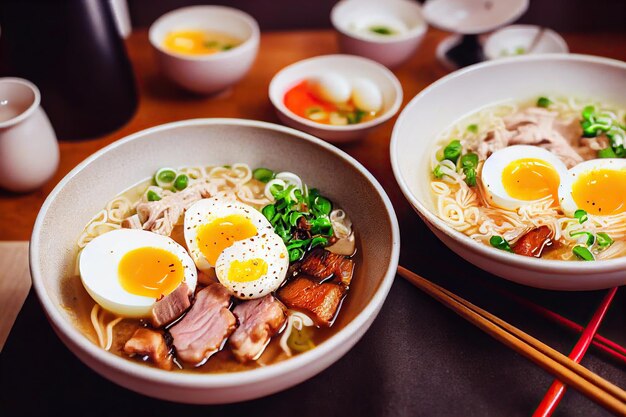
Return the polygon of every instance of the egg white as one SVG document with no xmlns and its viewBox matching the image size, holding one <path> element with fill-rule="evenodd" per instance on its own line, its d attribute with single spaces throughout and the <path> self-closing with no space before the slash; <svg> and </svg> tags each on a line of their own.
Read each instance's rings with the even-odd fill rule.
<svg viewBox="0 0 626 417">
<path fill-rule="evenodd" d="M 352 87 L 346 78 L 336 73 L 330 72 L 321 75 L 309 78 L 308 83 L 316 97 L 325 101 L 338 104 L 347 102 L 350 98 L 352 91 Z"/>
<path fill-rule="evenodd" d="M 485 190 L 490 197 L 490 201 L 494 205 L 505 209 L 514 210 L 525 205 L 531 204 L 535 201 L 529 201 L 517 199 L 510 196 L 505 189 L 502 180 L 502 174 L 504 169 L 511 163 L 517 160 L 529 158 L 540 160 L 550 164 L 555 170 L 559 176 L 561 184 L 567 172 L 565 164 L 556 156 L 545 149 L 536 146 L 524 145 L 513 145 L 497 151 L 487 158 L 483 165 L 481 173 L 481 180 Z"/>
<path fill-rule="evenodd" d="M 618 158 L 603 158 L 585 161 L 576 165 L 568 170 L 566 175 L 562 177 L 559 189 L 559 198 L 560 204 L 564 212 L 568 216 L 573 216 L 578 207 L 572 196 L 572 191 L 574 183 L 577 181 L 579 175 L 591 171 L 600 169 L 617 170 L 622 170 L 626 169 L 626 159 Z"/>
<path fill-rule="evenodd" d="M 257 235 L 269 232 L 274 233 L 274 229 L 264 215 L 253 207 L 237 201 L 214 197 L 200 200 L 189 207 L 185 213 L 184 222 L 184 235 L 186 244 L 190 255 L 198 269 L 206 271 L 215 266 L 210 263 L 203 253 L 199 250 L 197 235 L 201 226 L 208 224 L 219 218 L 237 214 L 241 215 L 251 221 L 257 230 Z"/>
<path fill-rule="evenodd" d="M 366 78 L 355 78 L 352 83 L 353 87 L 352 94 L 352 100 L 357 108 L 366 112 L 376 112 L 380 111 L 383 105 L 383 99 L 382 94 L 378 86 L 372 81 Z"/>
<path fill-rule="evenodd" d="M 152 247 L 165 250 L 175 255 L 181 262 L 184 272 L 183 280 L 193 293 L 197 282 L 197 273 L 194 263 L 184 248 L 169 237 L 138 229 L 118 229 L 106 233 L 95 238 L 86 245 L 79 256 L 79 269 L 82 282 L 86 290 L 95 301 L 105 309 L 122 316 L 140 318 L 150 316 L 152 308 L 155 302 L 155 298 L 132 294 L 126 291 L 120 284 L 118 273 L 119 264 L 123 256 L 130 251 L 144 247 Z"/>
<path fill-rule="evenodd" d="M 236 242 L 222 252 L 217 261 L 216 272 L 219 281 L 236 297 L 242 299 L 253 299 L 262 297 L 278 289 L 284 281 L 289 267 L 289 257 L 287 249 L 282 239 L 272 231 L 258 236 Z M 236 260 L 241 262 L 258 258 L 263 259 L 268 265 L 267 273 L 254 280 L 246 282 L 229 281 L 229 272 L 232 262 Z"/>
</svg>

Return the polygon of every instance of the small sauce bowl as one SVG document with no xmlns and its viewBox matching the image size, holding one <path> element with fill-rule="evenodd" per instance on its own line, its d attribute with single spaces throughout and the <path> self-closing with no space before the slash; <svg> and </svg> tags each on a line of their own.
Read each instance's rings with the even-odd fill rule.
<svg viewBox="0 0 626 417">
<path fill-rule="evenodd" d="M 215 94 L 235 84 L 246 75 L 256 58 L 259 46 L 260 32 L 257 22 L 249 15 L 237 9 L 221 6 L 191 6 L 172 11 L 158 18 L 151 26 L 149 30 L 149 40 L 155 51 L 157 62 L 164 75 L 176 84 L 185 89 L 200 94 Z M 225 33 L 243 40 L 241 44 L 229 50 L 209 55 L 191 55 L 174 52 L 164 48 L 163 43 L 168 33 L 179 30 L 202 30 Z"/>
<path fill-rule="evenodd" d="M 341 143 L 353 141 L 364 138 L 366 134 L 395 115 L 401 106 L 403 95 L 401 84 L 392 72 L 380 64 L 368 59 L 355 56 L 338 54 L 315 57 L 299 61 L 280 70 L 272 79 L 269 86 L 269 97 L 280 120 L 287 125 L 319 137 L 333 143 Z M 383 107 L 379 114 L 371 120 L 359 123 L 346 125 L 330 125 L 316 122 L 307 118 L 299 116 L 287 108 L 284 102 L 285 93 L 302 81 L 331 71 L 344 77 L 349 81 L 356 77 L 367 78 L 376 84 L 383 96 Z"/>
<path fill-rule="evenodd" d="M 342 52 L 362 56 L 376 61 L 390 68 L 396 67 L 408 60 L 413 54 L 421 42 L 427 30 L 427 24 L 422 15 L 421 7 L 415 2 L 407 0 L 342 0 L 335 5 L 331 12 L 331 21 L 338 34 L 339 45 Z M 385 29 L 391 29 L 392 33 L 377 33 L 376 28 Z"/>
<path fill-rule="evenodd" d="M 563 38 L 555 31 L 548 29 L 543 29 L 543 33 L 541 27 L 533 25 L 511 25 L 498 30 L 489 36 L 485 42 L 483 49 L 486 59 L 495 59 L 510 56 L 529 54 L 556 53 L 568 53 L 569 51 L 567 44 Z"/>
</svg>

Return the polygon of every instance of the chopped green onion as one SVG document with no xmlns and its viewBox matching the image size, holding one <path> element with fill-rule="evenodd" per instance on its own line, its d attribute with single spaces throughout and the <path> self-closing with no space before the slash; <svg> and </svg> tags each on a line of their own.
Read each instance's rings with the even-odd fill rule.
<svg viewBox="0 0 626 417">
<path fill-rule="evenodd" d="M 606 148 L 598 150 L 597 154 L 598 158 L 616 158 L 616 154 L 612 147 L 607 147 L 609 148 Z"/>
<path fill-rule="evenodd" d="M 173 184 L 177 176 L 176 170 L 169 168 L 160 168 L 156 173 L 154 178 L 156 185 L 162 188 L 170 188 Z"/>
<path fill-rule="evenodd" d="M 585 231 L 579 231 L 575 232 L 570 232 L 570 236 L 573 237 L 584 237 L 584 241 L 583 241 L 579 243 L 584 243 L 587 247 L 591 247 L 594 243 L 595 241 L 595 237 L 592 233 Z"/>
<path fill-rule="evenodd" d="M 174 188 L 179 191 L 180 191 L 184 189 L 188 186 L 188 181 L 189 179 L 187 175 L 183 174 L 177 176 L 174 182 Z"/>
<path fill-rule="evenodd" d="M 264 206 L 261 211 L 264 216 L 271 222 L 272 222 L 276 213 L 276 209 L 274 205 L 275 204 L 269 204 L 265 206 Z"/>
<path fill-rule="evenodd" d="M 437 165 L 433 171 L 433 174 L 435 178 L 440 179 L 442 178 L 444 174 L 443 173 L 441 170 L 442 169 L 441 165 Z"/>
<path fill-rule="evenodd" d="M 293 211 L 289 213 L 289 219 L 288 221 L 291 226 L 294 227 L 296 226 L 298 221 L 304 215 L 300 212 L 296 211 Z"/>
<path fill-rule="evenodd" d="M 287 249 L 290 250 L 307 246 L 311 243 L 311 239 L 305 239 L 301 240 L 295 240 L 291 241 L 287 246 L 286 244 Z"/>
<path fill-rule="evenodd" d="M 268 182 L 275 177 L 275 173 L 271 170 L 266 168 L 256 168 L 253 172 L 253 177 L 257 180 L 261 182 L 266 183 Z"/>
<path fill-rule="evenodd" d="M 603 232 L 600 232 L 596 234 L 598 247 L 602 249 L 606 248 L 612 245 L 614 241 L 613 240 L 608 234 Z"/>
<path fill-rule="evenodd" d="M 346 115 L 348 122 L 348 124 L 356 124 L 362 121 L 363 117 L 367 114 L 364 110 L 357 109 L 353 112 L 351 112 Z"/>
<path fill-rule="evenodd" d="M 313 248 L 317 246 L 325 246 L 328 244 L 328 240 L 326 237 L 320 236 L 316 236 L 311 240 L 311 244 L 310 247 Z"/>
<path fill-rule="evenodd" d="M 465 175 L 465 181 L 467 185 L 471 187 L 476 185 L 476 170 L 473 168 L 463 168 L 463 171 Z"/>
<path fill-rule="evenodd" d="M 478 165 L 479 159 L 477 154 L 470 152 L 461 157 L 461 166 L 464 167 L 476 168 Z"/>
<path fill-rule="evenodd" d="M 222 47 L 222 51 L 227 51 L 235 47 L 233 46 L 235 45 L 227 44 Z"/>
<path fill-rule="evenodd" d="M 545 97 L 539 97 L 539 98 L 536 103 L 538 107 L 547 108 L 552 104 L 552 101 L 549 99 Z"/>
<path fill-rule="evenodd" d="M 478 132 L 478 125 L 476 124 L 471 124 L 467 126 L 467 131 L 468 131 L 475 134 Z"/>
<path fill-rule="evenodd" d="M 386 36 L 395 34 L 395 31 L 385 26 L 373 26 L 368 29 L 372 32 L 381 35 L 386 35 Z"/>
<path fill-rule="evenodd" d="M 456 164 L 459 157 L 460 157 L 462 150 L 462 146 L 459 140 L 452 140 L 444 149 L 443 153 L 444 159 L 449 160 Z"/>
<path fill-rule="evenodd" d="M 291 332 L 287 340 L 287 346 L 292 350 L 296 352 L 304 352 L 313 349 L 315 345 L 312 340 L 312 331 L 308 326 L 303 326 L 299 329 L 292 325 Z"/>
<path fill-rule="evenodd" d="M 319 196 L 314 199 L 313 204 L 314 202 L 314 208 L 322 215 L 329 215 L 332 209 L 332 205 L 330 201 L 323 197 Z"/>
<path fill-rule="evenodd" d="M 595 113 L 595 107 L 590 105 L 583 108 L 582 115 L 583 119 L 588 120 L 592 119 Z"/>
<path fill-rule="evenodd" d="M 153 201 L 157 201 L 161 200 L 161 198 L 155 191 L 151 190 L 150 189 L 147 193 L 147 200 L 152 202 Z"/>
<path fill-rule="evenodd" d="M 498 249 L 510 252 L 513 252 L 510 246 L 509 242 L 507 242 L 504 238 L 500 236 L 495 235 L 490 238 L 490 245 Z"/>
<path fill-rule="evenodd" d="M 588 215 L 586 211 L 582 209 L 579 209 L 574 212 L 574 216 L 579 222 L 581 224 L 587 221 L 588 219 Z"/>
<path fill-rule="evenodd" d="M 304 254 L 304 252 L 302 249 L 298 248 L 295 248 L 289 251 L 289 261 L 291 262 L 295 262 L 301 259 Z"/>
<path fill-rule="evenodd" d="M 573 254 L 579 259 L 585 261 L 592 261 L 595 259 L 593 255 L 589 249 L 587 247 L 583 246 L 575 246 L 572 250 Z"/>
</svg>

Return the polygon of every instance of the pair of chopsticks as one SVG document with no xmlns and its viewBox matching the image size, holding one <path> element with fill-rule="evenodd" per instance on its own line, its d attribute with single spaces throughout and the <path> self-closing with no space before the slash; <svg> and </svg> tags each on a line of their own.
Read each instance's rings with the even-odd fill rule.
<svg viewBox="0 0 626 417">
<path fill-rule="evenodd" d="M 611 383 L 540 341 L 484 310 L 453 293 L 400 266 L 397 273 L 414 285 L 493 337 L 532 361 L 567 385 L 577 390 L 590 399 L 614 413 L 620 415 L 626 415 L 626 391 Z"/>
</svg>

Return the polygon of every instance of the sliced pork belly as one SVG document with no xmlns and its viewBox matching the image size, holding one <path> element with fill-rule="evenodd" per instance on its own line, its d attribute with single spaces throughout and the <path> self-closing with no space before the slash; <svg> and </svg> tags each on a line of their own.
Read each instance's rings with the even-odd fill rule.
<svg viewBox="0 0 626 417">
<path fill-rule="evenodd" d="M 172 322 L 183 314 L 191 305 L 190 300 L 191 290 L 184 281 L 182 284 L 171 293 L 157 301 L 153 307 L 151 320 L 153 327 L 162 327 Z"/>
<path fill-rule="evenodd" d="M 230 338 L 229 343 L 235 356 L 239 361 L 244 362 L 257 359 L 263 352 L 269 341 L 283 326 L 286 320 L 286 307 L 271 294 L 262 298 L 246 301 L 236 306 L 233 312 L 238 319 L 239 325 Z"/>
<path fill-rule="evenodd" d="M 169 353 L 169 349 L 162 334 L 157 331 L 145 328 L 138 328 L 131 338 L 126 343 L 123 349 L 125 353 L 131 356 L 140 355 L 138 356 L 146 357 L 161 369 L 170 370 L 172 367 L 172 358 Z"/>
<path fill-rule="evenodd" d="M 182 360 L 190 364 L 197 365 L 204 363 L 210 356 L 220 350 L 224 342 L 230 335 L 236 327 L 236 318 L 228 309 L 230 305 L 230 296 L 225 287 L 218 283 L 212 283 L 197 293 L 194 304 L 186 315 L 170 329 L 177 355 Z"/>
<path fill-rule="evenodd" d="M 352 278 L 354 266 L 354 262 L 345 256 L 336 254 L 320 248 L 316 248 L 309 253 L 303 260 L 300 266 L 302 272 L 315 278 L 319 281 L 326 279 L 334 275 L 336 279 L 346 286 L 349 286 Z"/>
<path fill-rule="evenodd" d="M 279 299 L 290 308 L 302 311 L 311 316 L 318 325 L 328 327 L 331 325 L 341 301 L 345 293 L 344 287 L 335 283 L 327 282 L 320 284 L 308 278 L 302 277 L 297 277 L 279 290 L 278 295 Z"/>
</svg>

